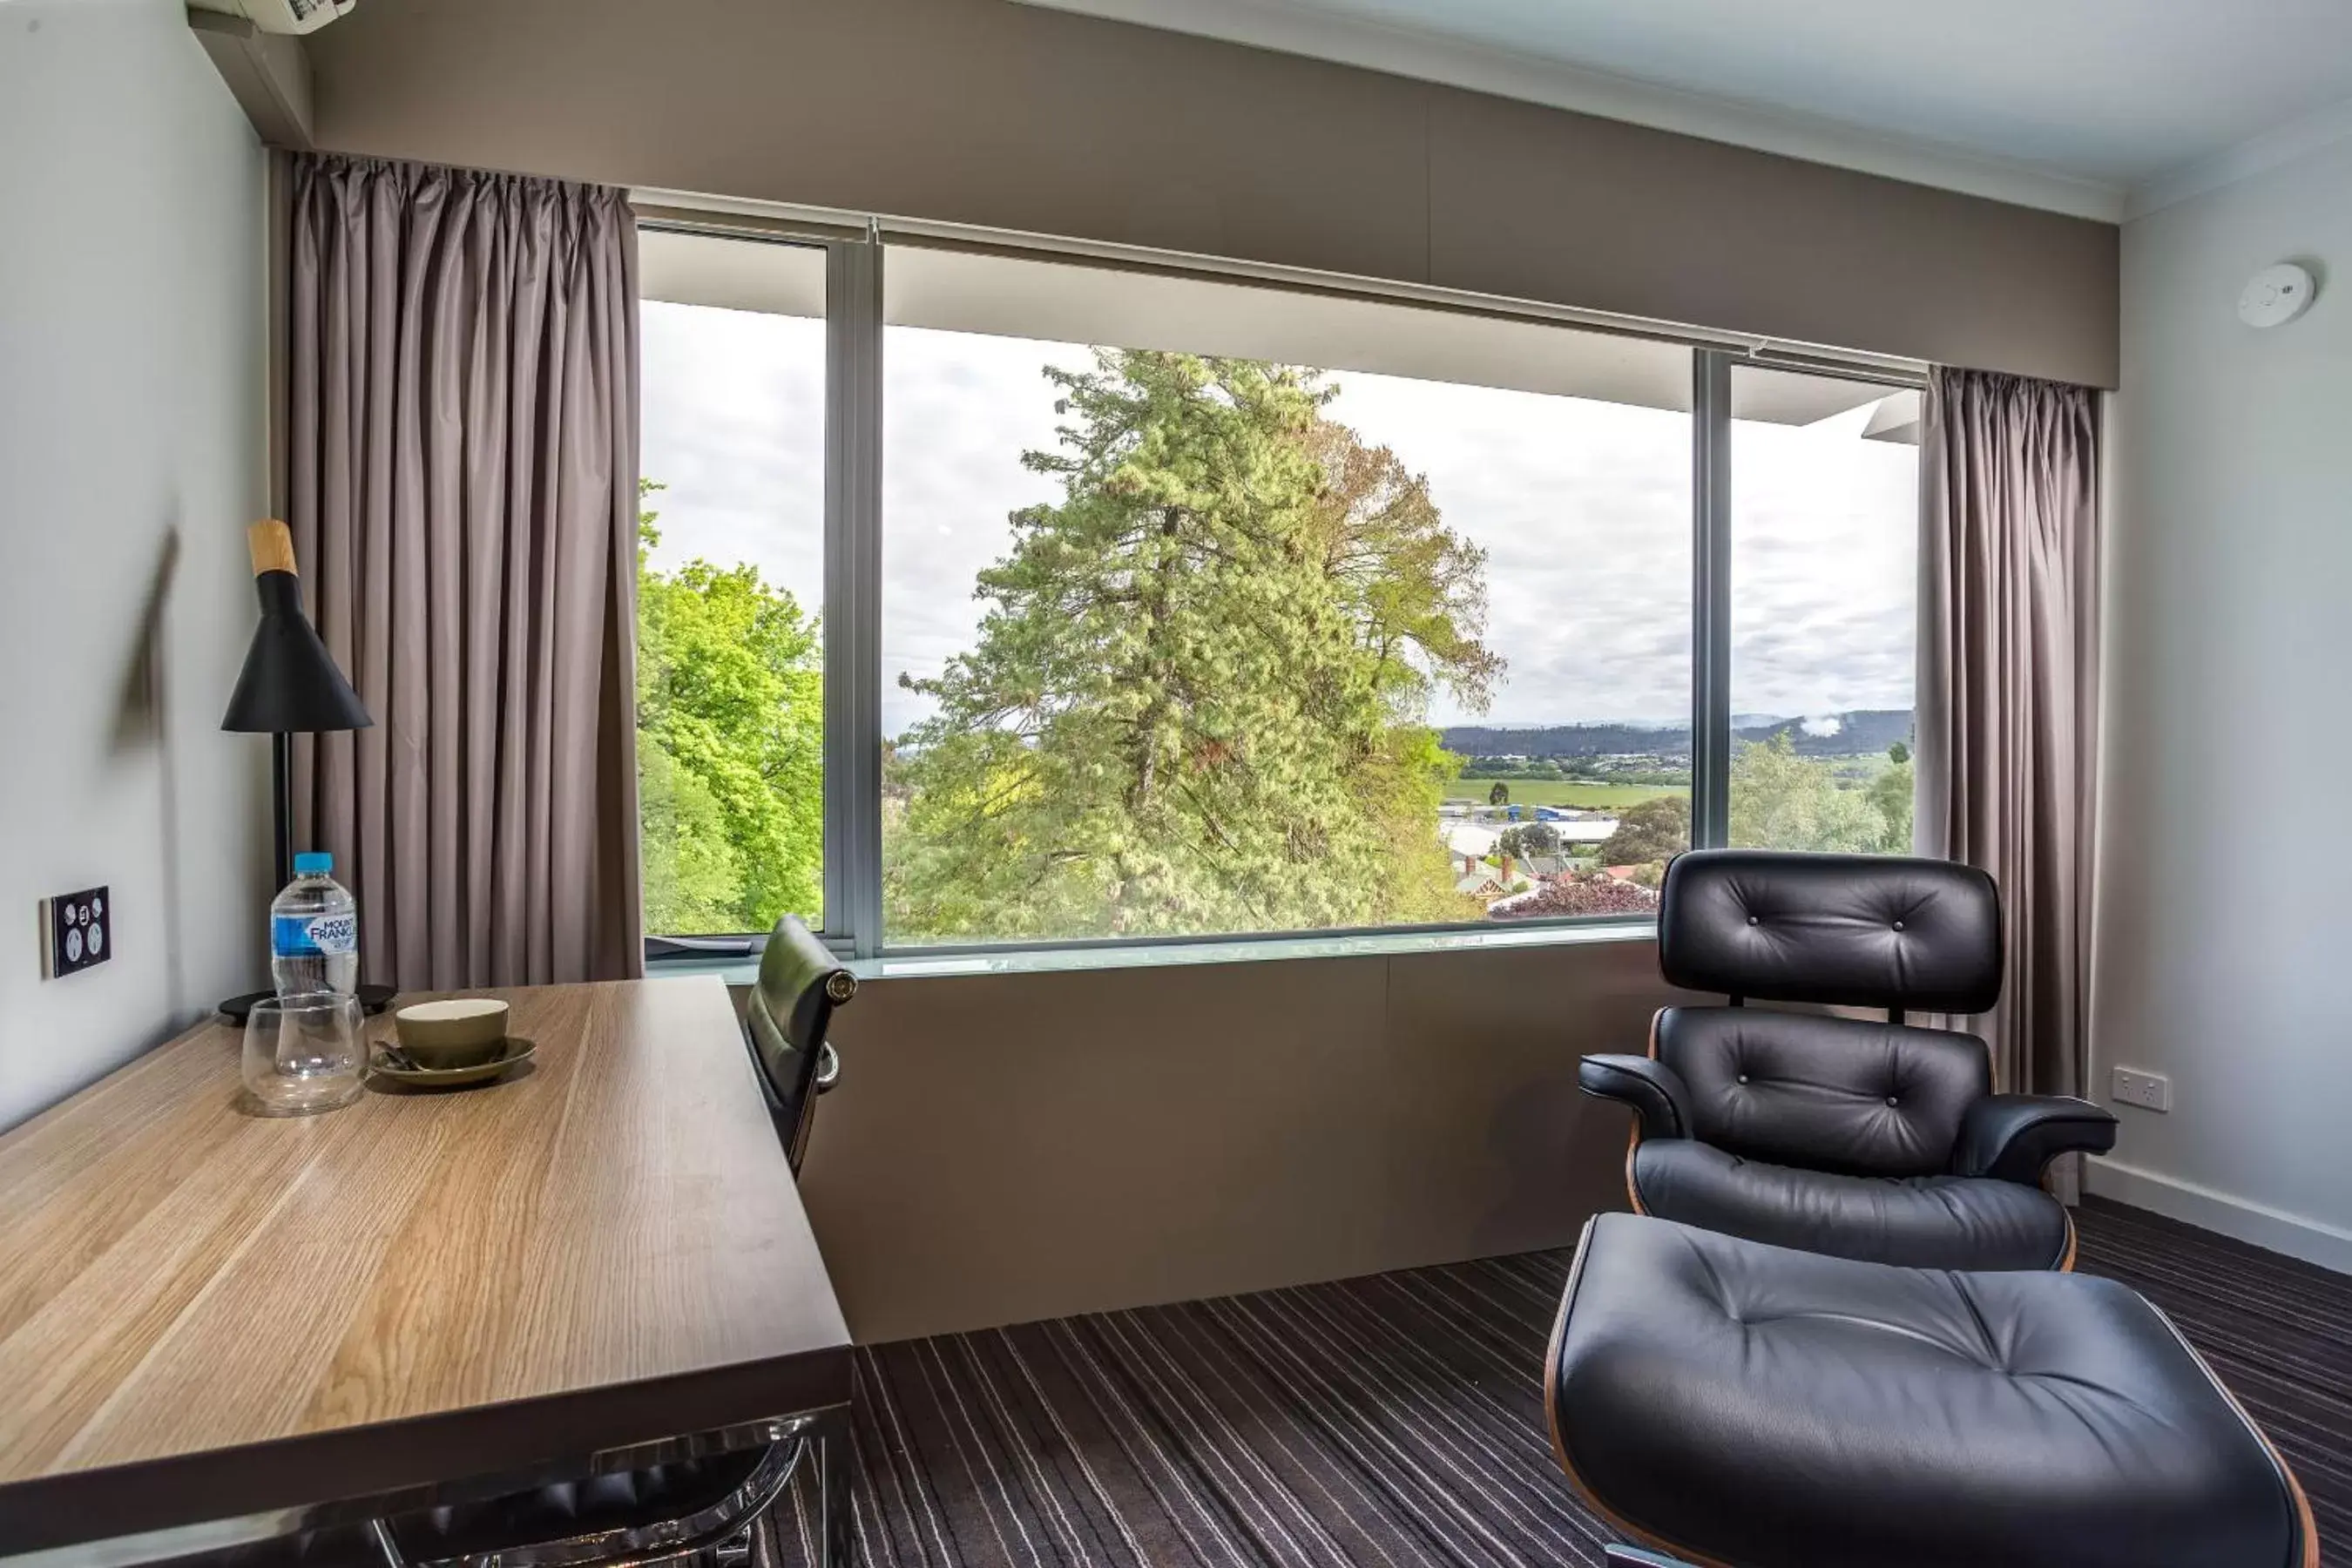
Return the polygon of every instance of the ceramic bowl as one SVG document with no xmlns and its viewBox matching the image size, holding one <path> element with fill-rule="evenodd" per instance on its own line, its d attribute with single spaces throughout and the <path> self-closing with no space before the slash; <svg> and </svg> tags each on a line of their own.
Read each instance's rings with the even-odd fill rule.
<svg viewBox="0 0 2352 1568">
<path fill-rule="evenodd" d="M 510 1008 L 505 1001 L 481 997 L 462 997 L 420 1003 L 403 1007 L 394 1014 L 394 1027 L 403 1051 L 420 1067 L 430 1069 L 465 1068 L 490 1061 L 499 1054 L 508 1032 Z"/>
</svg>

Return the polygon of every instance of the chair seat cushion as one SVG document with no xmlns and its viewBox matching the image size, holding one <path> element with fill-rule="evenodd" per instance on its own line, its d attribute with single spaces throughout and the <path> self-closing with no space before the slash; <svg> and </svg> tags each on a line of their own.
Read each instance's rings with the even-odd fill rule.
<svg viewBox="0 0 2352 1568">
<path fill-rule="evenodd" d="M 1893 1265 L 1985 1270 L 2055 1268 L 2063 1266 L 2071 1246 L 2071 1226 L 2063 1206 L 2040 1189 L 2000 1180 L 1945 1175 L 1890 1179 L 1823 1173 L 1746 1160 L 1692 1139 L 1648 1139 L 1638 1144 L 1631 1167 L 1632 1187 L 1643 1213 L 1773 1245 Z"/>
<path fill-rule="evenodd" d="M 1602 1215 L 1586 1231 L 1554 1338 L 1548 1391 L 1555 1444 L 1572 1481 L 1604 1512 L 1680 1555 L 1749 1568 L 2295 1568 L 2310 1531 L 2292 1482 L 2266 1443 L 2159 1311 L 2113 1280 L 2043 1272 L 1965 1273 L 1892 1268 L 1766 1246 L 1638 1215 Z"/>
</svg>

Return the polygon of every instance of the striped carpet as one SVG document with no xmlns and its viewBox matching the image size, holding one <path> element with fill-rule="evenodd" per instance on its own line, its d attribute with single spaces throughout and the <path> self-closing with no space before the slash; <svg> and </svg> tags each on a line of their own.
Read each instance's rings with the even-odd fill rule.
<svg viewBox="0 0 2352 1568">
<path fill-rule="evenodd" d="M 856 1526 L 859 1560 L 872 1568 L 1043 1568 L 1063 1564 L 1243 1568 L 1246 1565 L 1597 1565 L 1611 1533 L 1576 1503 L 1550 1457 L 1541 1406 L 1542 1358 L 1570 1258 L 1566 1252 L 1527 1255 L 1277 1291 L 886 1345 L 860 1352 Z M 2309 1493 L 2331 1563 L 2352 1558 L 2352 1280 L 2137 1211 L 2092 1199 L 2081 1213 L 2081 1268 L 2129 1282 L 2168 1310 L 2287 1455 Z"/>
</svg>

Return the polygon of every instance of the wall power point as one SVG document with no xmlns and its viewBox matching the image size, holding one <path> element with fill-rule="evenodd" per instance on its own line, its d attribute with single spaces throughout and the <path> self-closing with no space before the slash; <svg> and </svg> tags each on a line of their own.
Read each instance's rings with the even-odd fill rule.
<svg viewBox="0 0 2352 1568">
<path fill-rule="evenodd" d="M 2117 1102 L 2161 1112 L 2168 1112 L 2170 1102 L 2169 1080 L 2167 1076 L 2117 1066 L 2112 1070 L 2111 1098 Z"/>
<path fill-rule="evenodd" d="M 101 886 L 40 900 L 43 942 L 42 972 L 45 979 L 58 978 L 91 968 L 112 958 L 114 948 L 111 898 L 109 888 Z"/>
</svg>

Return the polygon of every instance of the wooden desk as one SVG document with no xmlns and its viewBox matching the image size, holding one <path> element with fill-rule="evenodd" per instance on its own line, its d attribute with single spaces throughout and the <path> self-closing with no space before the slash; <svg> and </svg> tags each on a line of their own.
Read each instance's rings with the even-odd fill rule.
<svg viewBox="0 0 2352 1568">
<path fill-rule="evenodd" d="M 239 1031 L 217 1024 L 196 1028 L 0 1139 L 0 1552 L 19 1551 L 425 1486 L 848 1403 L 850 1342 L 723 985 L 699 978 L 512 990 L 515 1031 L 539 1045 L 531 1069 L 488 1089 L 435 1094 L 370 1092 L 347 1109 L 305 1119 L 261 1120 L 240 1108 Z"/>
</svg>

